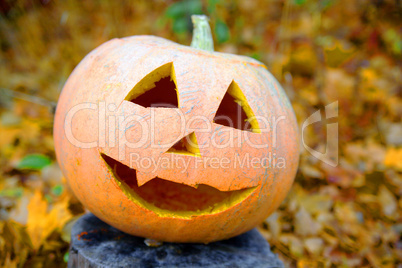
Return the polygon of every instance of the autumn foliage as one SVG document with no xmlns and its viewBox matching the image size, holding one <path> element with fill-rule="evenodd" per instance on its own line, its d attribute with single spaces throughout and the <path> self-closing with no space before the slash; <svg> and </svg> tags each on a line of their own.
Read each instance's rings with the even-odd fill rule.
<svg viewBox="0 0 402 268">
<path fill-rule="evenodd" d="M 331 103 L 338 102 L 339 108 L 338 118 L 315 123 L 304 129 L 305 145 L 321 153 L 325 152 L 328 123 L 337 123 L 339 131 L 339 161 L 335 168 L 315 158 L 302 146 L 299 170 L 291 192 L 279 208 L 260 226 L 260 230 L 286 265 L 302 267 L 393 267 L 401 262 L 402 175 L 401 72 L 402 37 L 400 31 L 401 8 L 398 1 L 387 0 L 370 2 L 361 0 L 339 1 L 330 0 L 248 1 L 146 1 L 133 4 L 117 1 L 6 1 L 0 4 L 0 76 L 0 262 L 0 266 L 8 267 L 65 265 L 68 255 L 69 231 L 73 222 L 85 210 L 71 192 L 56 163 L 52 133 L 54 107 L 64 83 L 77 63 L 91 50 L 112 38 L 143 34 L 154 35 L 189 45 L 191 38 L 190 14 L 203 13 L 210 17 L 217 51 L 250 56 L 265 63 L 284 88 L 292 103 L 300 127 L 309 116 Z"/>
</svg>

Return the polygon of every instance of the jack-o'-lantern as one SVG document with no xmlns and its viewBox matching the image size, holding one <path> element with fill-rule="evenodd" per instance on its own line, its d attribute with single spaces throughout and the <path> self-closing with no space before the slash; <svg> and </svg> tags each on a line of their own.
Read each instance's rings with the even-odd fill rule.
<svg viewBox="0 0 402 268">
<path fill-rule="evenodd" d="M 191 47 L 180 45 L 164 39 L 152 36 L 136 36 L 108 41 L 88 54 L 75 69 L 66 82 L 58 103 L 55 120 L 54 132 L 57 157 L 63 172 L 75 194 L 88 210 L 104 221 L 129 234 L 170 242 L 209 242 L 229 238 L 249 230 L 260 223 L 277 208 L 286 195 L 294 179 L 299 157 L 298 151 L 299 143 L 294 113 L 282 88 L 262 63 L 250 58 L 212 51 L 209 26 L 202 17 L 195 28 L 195 36 Z M 206 32 L 207 36 L 198 35 Z"/>
</svg>

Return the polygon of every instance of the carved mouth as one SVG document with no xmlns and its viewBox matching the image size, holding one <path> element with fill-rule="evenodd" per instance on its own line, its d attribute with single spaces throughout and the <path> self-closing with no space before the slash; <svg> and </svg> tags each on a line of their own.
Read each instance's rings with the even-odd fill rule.
<svg viewBox="0 0 402 268">
<path fill-rule="evenodd" d="M 208 215 L 215 214 L 228 209 L 241 202 L 253 192 L 255 187 L 232 191 L 221 191 L 213 187 L 201 183 L 197 188 L 182 184 L 173 182 L 157 177 L 149 181 L 140 187 L 138 187 L 136 174 L 136 170 L 132 169 L 108 156 L 100 154 L 111 172 L 116 183 L 129 199 L 138 205 L 154 212 L 163 217 L 169 217 L 190 218 L 191 216 Z"/>
</svg>

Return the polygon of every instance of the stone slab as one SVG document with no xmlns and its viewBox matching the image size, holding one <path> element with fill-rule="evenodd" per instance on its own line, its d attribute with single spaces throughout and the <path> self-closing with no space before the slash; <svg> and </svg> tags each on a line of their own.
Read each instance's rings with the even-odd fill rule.
<svg viewBox="0 0 402 268">
<path fill-rule="evenodd" d="M 75 224 L 72 229 L 72 235 L 69 258 L 68 267 L 138 267 L 142 268 L 153 267 L 246 267 L 283 267 L 283 263 L 279 260 L 277 256 L 270 251 L 269 245 L 259 232 L 255 229 L 233 238 L 208 244 L 196 244 L 164 243 L 158 247 L 151 247 L 146 245 L 143 238 L 129 235 L 118 230 L 103 222 L 93 215 L 89 213 L 82 216 Z"/>
</svg>

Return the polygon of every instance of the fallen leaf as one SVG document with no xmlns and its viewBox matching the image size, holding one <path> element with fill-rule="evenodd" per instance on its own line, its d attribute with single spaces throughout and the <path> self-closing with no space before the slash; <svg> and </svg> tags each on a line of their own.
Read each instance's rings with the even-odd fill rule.
<svg viewBox="0 0 402 268">
<path fill-rule="evenodd" d="M 289 251 L 292 255 L 296 257 L 300 257 L 303 256 L 304 250 L 302 241 L 297 236 L 290 234 L 284 234 L 279 239 L 281 243 L 289 247 Z"/>
<path fill-rule="evenodd" d="M 304 207 L 301 207 L 297 213 L 295 215 L 295 232 L 300 235 L 302 236 L 313 235 L 317 235 L 321 229 L 322 228 L 321 224 L 315 221 L 312 217 L 306 210 Z"/>
<path fill-rule="evenodd" d="M 51 164 L 51 159 L 48 157 L 44 155 L 38 154 L 32 154 L 26 156 L 18 163 L 16 167 L 19 169 L 24 170 L 22 169 L 40 170 L 47 166 Z"/>
<path fill-rule="evenodd" d="M 394 218 L 396 217 L 395 213 L 396 213 L 398 205 L 396 197 L 383 185 L 381 185 L 379 190 L 378 197 L 378 201 L 380 202 L 382 211 L 386 216 Z"/>
<path fill-rule="evenodd" d="M 270 231 L 273 237 L 278 238 L 281 231 L 280 216 L 280 212 L 276 211 L 268 217 L 265 221 L 268 224 L 269 228 Z"/>
<path fill-rule="evenodd" d="M 27 231 L 31 239 L 33 245 L 36 250 L 43 244 L 46 239 L 52 232 L 58 228 L 62 228 L 64 225 L 72 216 L 68 209 L 68 199 L 65 199 L 61 202 L 56 203 L 49 212 L 47 212 L 48 208 L 47 202 L 44 199 L 40 191 L 36 191 L 29 204 L 28 205 L 28 210 Z"/>
<path fill-rule="evenodd" d="M 397 169 L 400 171 L 402 171 L 402 148 L 399 148 L 399 149 L 391 147 L 392 148 L 388 148 L 386 154 L 384 161 L 384 165 L 388 167 L 392 167 Z"/>
<path fill-rule="evenodd" d="M 318 237 L 311 237 L 313 238 L 308 238 L 304 240 L 304 245 L 308 252 L 312 253 L 311 254 L 319 256 L 321 253 L 323 249 L 324 243 L 323 239 L 322 239 Z"/>
</svg>

